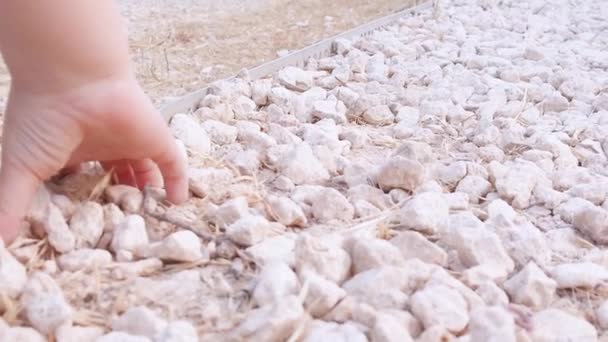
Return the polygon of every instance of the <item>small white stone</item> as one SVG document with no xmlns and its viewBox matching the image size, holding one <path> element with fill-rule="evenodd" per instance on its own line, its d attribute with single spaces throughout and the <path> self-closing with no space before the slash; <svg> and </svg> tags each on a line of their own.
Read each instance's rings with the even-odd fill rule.
<svg viewBox="0 0 608 342">
<path fill-rule="evenodd" d="M 463 330 L 469 322 L 468 310 L 467 303 L 461 295 L 455 290 L 446 286 L 438 285 L 426 287 L 422 290 L 416 292 L 411 298 L 411 309 L 415 316 L 420 319 L 427 329 L 433 326 L 438 325 L 443 326 L 452 332 L 459 332 Z"/>
<path fill-rule="evenodd" d="M 353 297 L 359 301 L 368 304 L 377 309 L 401 309 L 408 303 L 408 296 L 403 290 L 408 286 L 410 281 L 414 286 L 424 275 L 416 274 L 412 275 L 408 272 L 416 272 L 416 270 L 408 270 L 404 267 L 384 266 L 359 273 L 344 283 L 342 287 L 346 290 L 349 297 Z M 378 288 L 377 284 L 384 284 Z M 374 287 L 374 291 L 369 290 Z"/>
<path fill-rule="evenodd" d="M 282 298 L 297 294 L 299 287 L 298 279 L 296 275 L 288 265 L 283 262 L 276 261 L 267 263 L 263 266 L 258 278 L 252 297 L 259 307 L 282 300 Z"/>
<path fill-rule="evenodd" d="M 197 342 L 199 341 L 197 332 L 194 326 L 190 322 L 184 321 L 174 321 L 169 323 L 165 329 L 154 338 L 154 342 Z"/>
<path fill-rule="evenodd" d="M 208 168 L 191 168 L 188 170 L 189 180 L 189 186 L 194 195 L 202 198 L 209 196 L 216 195 L 232 183 L 233 175 L 228 169 Z"/>
<path fill-rule="evenodd" d="M 95 342 L 152 342 L 152 340 L 146 337 L 142 336 L 137 336 L 122 332 L 111 332 L 96 339 Z"/>
<path fill-rule="evenodd" d="M 600 328 L 607 329 L 608 329 L 608 300 L 606 300 L 600 304 L 596 310 L 596 320 Z"/>
<path fill-rule="evenodd" d="M 377 239 L 371 239 L 367 238 L 353 238 L 346 241 L 353 263 L 353 272 L 356 274 L 371 269 L 382 266 L 404 266 L 404 260 L 398 248 L 394 245 L 385 240 Z"/>
<path fill-rule="evenodd" d="M 313 272 L 309 271 L 304 273 L 301 277 L 303 286 L 308 286 L 308 290 L 307 295 L 304 301 L 304 305 L 306 309 L 312 316 L 316 318 L 324 316 L 342 300 L 346 295 L 346 291 L 341 288 L 335 283 Z"/>
<path fill-rule="evenodd" d="M 596 242 L 600 244 L 608 244 L 608 211 L 598 207 L 590 206 L 582 209 L 574 214 L 572 223 L 577 229 L 591 237 Z"/>
<path fill-rule="evenodd" d="M 137 188 L 131 186 L 119 184 L 110 186 L 105 190 L 105 195 L 108 200 L 109 201 L 118 205 L 125 211 L 129 213 L 136 213 L 140 210 L 143 203 L 143 195 L 141 191 Z"/>
<path fill-rule="evenodd" d="M 241 218 L 237 221 L 226 228 L 226 235 L 234 242 L 242 246 L 248 247 L 256 244 L 268 237 L 275 235 L 284 229 L 282 225 L 270 222 L 264 217 L 257 215 L 250 215 Z"/>
<path fill-rule="evenodd" d="M 104 228 L 104 232 L 113 232 L 123 220 L 124 220 L 125 216 L 121 209 L 117 205 L 113 203 L 109 203 L 103 206 L 105 223 Z"/>
<path fill-rule="evenodd" d="M 542 102 L 543 108 L 545 112 L 562 112 L 568 109 L 569 103 L 567 99 L 560 94 L 556 92 L 548 97 Z"/>
<path fill-rule="evenodd" d="M 50 204 L 48 208 L 48 214 L 43 223 L 44 230 L 46 231 L 49 243 L 58 253 L 67 253 L 74 249 L 76 244 L 76 238 L 70 229 L 64 217 L 59 209 L 54 204 Z"/>
<path fill-rule="evenodd" d="M 303 227 L 307 225 L 307 219 L 303 211 L 294 201 L 286 197 L 280 197 L 272 195 L 266 196 L 266 202 L 268 205 L 271 212 L 271 216 L 278 222 L 286 226 L 294 226 Z"/>
<path fill-rule="evenodd" d="M 416 195 L 404 205 L 400 212 L 400 222 L 405 228 L 409 228 L 421 232 L 432 234 L 436 233 L 447 228 L 449 212 L 449 207 L 441 193 L 426 192 Z"/>
<path fill-rule="evenodd" d="M 51 199 L 52 203 L 59 209 L 66 220 L 70 218 L 76 210 L 76 206 L 69 197 L 59 194 L 52 194 Z"/>
<path fill-rule="evenodd" d="M 247 253 L 251 255 L 256 261 L 262 263 L 262 264 L 274 261 L 281 261 L 287 263 L 291 268 L 295 267 L 295 255 L 294 251 L 296 235 L 292 233 L 288 233 L 268 238 L 257 244 L 246 249 Z"/>
<path fill-rule="evenodd" d="M 451 193 L 445 194 L 445 198 L 448 204 L 451 211 L 468 210 L 469 206 L 470 199 L 468 193 L 458 192 Z"/>
<path fill-rule="evenodd" d="M 561 264 L 556 266 L 551 269 L 550 274 L 553 279 L 557 284 L 557 289 L 574 288 L 581 288 L 592 289 L 608 280 L 608 269 L 598 264 L 587 262 L 582 263 L 577 263 Z"/>
<path fill-rule="evenodd" d="M 324 119 L 329 119 L 333 120 L 338 124 L 342 124 L 347 122 L 346 113 L 346 107 L 341 101 L 333 99 L 335 100 L 326 100 L 318 101 L 314 102 L 312 107 L 311 114 L 313 117 L 321 120 Z"/>
<path fill-rule="evenodd" d="M 370 332 L 370 336 L 371 342 L 403 342 L 414 341 L 406 326 L 402 325 L 400 321 L 387 314 L 378 314 L 376 317 L 376 321 Z"/>
<path fill-rule="evenodd" d="M 58 328 L 56 332 L 56 342 L 74 342 L 91 341 L 95 341 L 104 334 L 103 328 L 97 327 L 85 327 L 64 325 Z"/>
<path fill-rule="evenodd" d="M 263 306 L 257 309 L 250 311 L 244 321 L 238 326 L 234 330 L 235 339 L 229 339 L 232 340 L 259 341 L 279 341 L 286 340 L 294 331 L 299 325 L 305 314 L 304 310 L 300 301 L 296 296 L 289 296 L 277 302 Z"/>
<path fill-rule="evenodd" d="M 225 145 L 233 143 L 236 141 L 238 133 L 238 129 L 233 126 L 228 125 L 222 122 L 214 120 L 206 120 L 202 125 L 205 130 L 208 134 L 212 142 L 219 145 Z"/>
<path fill-rule="evenodd" d="M 352 149 L 357 149 L 364 148 L 369 142 L 369 137 L 366 132 L 355 129 L 349 129 L 351 130 L 346 130 L 339 134 L 339 138 L 342 140 L 346 140 L 350 142 Z"/>
<path fill-rule="evenodd" d="M 420 233 L 413 231 L 403 231 L 389 241 L 401 252 L 399 253 L 407 260 L 416 258 L 424 262 L 445 266 L 447 265 L 448 256 L 446 252 L 441 248 L 427 239 Z"/>
<path fill-rule="evenodd" d="M 469 330 L 471 341 L 484 341 L 507 342 L 516 342 L 516 327 L 513 315 L 505 309 L 501 307 L 484 307 L 472 311 L 469 326 Z"/>
<path fill-rule="evenodd" d="M 358 329 L 354 324 L 350 323 L 340 324 L 333 322 L 328 322 L 316 320 L 311 323 L 308 333 L 302 342 L 367 342 L 368 340 L 365 334 Z"/>
<path fill-rule="evenodd" d="M 45 342 L 48 340 L 39 333 L 39 332 L 34 329 L 25 327 L 14 327 L 7 329 L 4 333 L 0 332 L 0 337 L 4 341 L 32 342 Z"/>
<path fill-rule="evenodd" d="M 30 278 L 24 288 L 21 300 L 22 304 L 25 309 L 25 315 L 32 326 L 42 333 L 46 335 L 53 333 L 60 326 L 66 324 L 71 324 L 72 316 L 72 309 L 66 300 L 61 290 L 54 280 L 47 274 L 40 272 L 35 272 Z"/>
<path fill-rule="evenodd" d="M 382 126 L 388 125 L 394 122 L 395 118 L 394 114 L 391 112 L 390 108 L 386 105 L 376 105 L 378 106 L 373 106 L 365 111 L 362 116 L 362 119 L 367 123 L 371 125 Z"/>
<path fill-rule="evenodd" d="M 5 248 L 3 240 L 0 238 L 0 293 L 5 293 L 8 297 L 13 298 L 18 297 L 27 281 L 27 273 L 25 267 Z"/>
<path fill-rule="evenodd" d="M 467 163 L 462 161 L 458 161 L 447 164 L 439 163 L 435 164 L 433 170 L 431 172 L 434 178 L 443 184 L 451 186 L 457 185 L 467 174 Z"/>
<path fill-rule="evenodd" d="M 468 194 L 470 199 L 471 203 L 479 203 L 480 200 L 492 190 L 492 186 L 490 182 L 483 178 L 478 176 L 466 176 L 459 182 L 457 187 L 455 191 L 466 193 Z"/>
<path fill-rule="evenodd" d="M 70 221 L 70 229 L 73 233 L 76 239 L 76 248 L 88 247 L 90 248 L 96 246 L 103 233 L 104 227 L 105 225 L 103 209 L 99 203 L 88 201 L 81 204 L 73 215 Z"/>
<path fill-rule="evenodd" d="M 486 265 L 492 270 L 494 270 L 493 280 L 503 280 L 514 268 L 514 263 L 507 253 L 502 243 L 497 235 L 493 232 L 487 229 L 475 227 L 479 221 L 468 212 L 466 213 L 450 215 L 450 228 L 449 233 L 442 238 L 443 242 L 452 248 L 457 251 L 459 259 L 465 267 L 469 268 L 477 266 Z M 463 225 L 464 222 L 469 222 L 473 225 Z"/>
<path fill-rule="evenodd" d="M 191 116 L 184 114 L 175 114 L 171 120 L 170 127 L 172 134 L 185 144 L 187 148 L 198 154 L 206 154 L 210 152 L 211 148 L 211 142 L 206 132 L 200 124 Z"/>
<path fill-rule="evenodd" d="M 482 299 L 487 306 L 506 306 L 509 302 L 509 298 L 503 289 L 499 288 L 494 281 L 487 281 L 480 284 L 475 291 Z"/>
<path fill-rule="evenodd" d="M 279 163 L 279 167 L 282 174 L 293 181 L 296 185 L 305 184 L 317 184 L 327 181 L 330 177 L 328 172 L 319 160 L 315 156 L 310 146 L 306 143 L 302 143 L 292 147 L 287 154 L 283 157 Z"/>
<path fill-rule="evenodd" d="M 377 180 L 379 187 L 385 191 L 388 191 L 392 189 L 401 189 L 409 191 L 413 191 L 417 187 L 422 184 L 425 178 L 425 169 L 419 162 L 400 157 L 393 157 L 381 167 L 377 175 Z"/>
<path fill-rule="evenodd" d="M 524 52 L 524 58 L 535 61 L 538 61 L 544 59 L 545 57 L 542 51 L 539 49 L 535 47 L 527 46 Z"/>
<path fill-rule="evenodd" d="M 112 255 L 108 251 L 100 249 L 84 249 L 76 250 L 58 257 L 57 261 L 60 268 L 65 271 L 75 272 L 84 269 L 90 268 L 95 269 L 110 264 L 112 261 Z"/>
<path fill-rule="evenodd" d="M 295 250 L 296 270 L 300 275 L 307 271 L 312 271 L 334 282 L 340 284 L 347 278 L 350 273 L 351 265 L 351 259 L 348 253 L 338 245 L 327 241 L 304 234 L 299 237 L 296 241 Z"/>
<path fill-rule="evenodd" d="M 303 92 L 311 88 L 313 84 L 313 79 L 310 73 L 306 71 L 296 67 L 288 66 L 277 73 L 277 78 L 282 85 L 291 90 L 299 91 Z"/>
<path fill-rule="evenodd" d="M 161 241 L 155 244 L 150 246 L 150 254 L 165 261 L 186 262 L 194 262 L 202 259 L 203 255 L 201 250 L 202 246 L 201 242 L 197 235 L 190 231 L 183 230 L 171 234 Z"/>
<path fill-rule="evenodd" d="M 130 308 L 118 318 L 117 318 L 112 321 L 112 330 L 123 332 L 130 334 L 143 336 L 151 338 L 161 333 L 167 326 L 167 322 L 161 318 L 153 311 L 143 306 L 137 306 L 139 307 Z"/>
<path fill-rule="evenodd" d="M 144 219 L 138 215 L 129 215 L 121 222 L 114 233 L 111 245 L 113 251 L 117 252 L 123 250 L 136 253 L 141 249 L 147 246 L 149 242 Z"/>
<path fill-rule="evenodd" d="M 533 341 L 537 342 L 570 341 L 597 341 L 597 331 L 592 325 L 585 320 L 572 315 L 563 311 L 556 309 L 547 309 L 537 313 L 532 318 L 532 327 L 531 336 Z"/>
<path fill-rule="evenodd" d="M 315 218 L 321 221 L 340 220 L 347 221 L 352 219 L 354 215 L 354 208 L 346 198 L 346 197 L 336 190 L 332 188 L 324 188 L 318 195 L 317 199 L 312 203 L 312 213 Z"/>
<path fill-rule="evenodd" d="M 272 81 L 269 79 L 260 79 L 252 82 L 252 98 L 257 105 L 263 106 L 268 103 L 268 96 L 272 88 Z"/>
<path fill-rule="evenodd" d="M 400 123 L 405 126 L 413 128 L 417 126 L 420 118 L 420 112 L 417 108 L 404 106 L 400 108 L 395 118 L 396 122 Z"/>
<path fill-rule="evenodd" d="M 216 224 L 222 227 L 228 226 L 234 223 L 240 219 L 245 217 L 249 215 L 249 205 L 246 197 L 236 197 L 225 202 L 216 209 L 213 216 L 215 220 Z"/>
</svg>

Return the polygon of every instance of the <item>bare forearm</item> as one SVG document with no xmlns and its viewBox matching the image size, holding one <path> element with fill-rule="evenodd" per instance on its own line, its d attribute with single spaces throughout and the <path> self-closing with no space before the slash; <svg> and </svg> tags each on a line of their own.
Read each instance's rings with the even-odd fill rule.
<svg viewBox="0 0 608 342">
<path fill-rule="evenodd" d="M 80 85 L 84 81 L 111 77 L 129 72 L 129 57 L 127 35 L 116 4 L 110 0 L 61 0 L 45 1 L 23 0 L 0 0 L 0 48 L 7 63 L 13 79 L 13 87 L 25 87 L 30 91 L 36 91 L 38 86 L 44 88 L 40 90 L 48 91 L 48 85 L 52 85 L 57 90 L 63 90 Z"/>
</svg>

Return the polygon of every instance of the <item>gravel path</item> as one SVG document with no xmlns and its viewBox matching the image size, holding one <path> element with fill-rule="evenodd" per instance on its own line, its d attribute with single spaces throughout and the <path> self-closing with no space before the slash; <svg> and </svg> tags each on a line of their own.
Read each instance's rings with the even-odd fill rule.
<svg viewBox="0 0 608 342">
<path fill-rule="evenodd" d="M 94 166 L 42 188 L 29 218 L 30 230 L 12 246 L 0 249 L 0 287 L 5 324 L 0 324 L 0 340 L 38 341 L 53 334 L 57 341 L 372 341 L 608 341 L 608 148 L 605 131 L 608 127 L 608 37 L 604 35 L 607 1 L 530 1 L 475 2 L 458 0 L 404 20 L 359 41 L 338 41 L 338 55 L 310 62 L 304 69 L 289 67 L 264 80 L 249 81 L 246 74 L 230 82 L 217 82 L 193 115 L 177 114 L 170 125 L 189 159 L 191 199 L 183 206 L 167 206 L 159 189 L 140 190 L 113 184 Z"/>
</svg>

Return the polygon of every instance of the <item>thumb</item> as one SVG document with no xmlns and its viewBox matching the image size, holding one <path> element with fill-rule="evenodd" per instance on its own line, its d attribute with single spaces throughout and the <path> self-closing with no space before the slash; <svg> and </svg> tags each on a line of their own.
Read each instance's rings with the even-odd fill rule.
<svg viewBox="0 0 608 342">
<path fill-rule="evenodd" d="M 19 232 L 21 221 L 28 211 L 31 202 L 41 181 L 35 174 L 13 162 L 13 164 L 8 160 L 0 165 L 0 236 L 7 245 L 15 239 Z"/>
</svg>

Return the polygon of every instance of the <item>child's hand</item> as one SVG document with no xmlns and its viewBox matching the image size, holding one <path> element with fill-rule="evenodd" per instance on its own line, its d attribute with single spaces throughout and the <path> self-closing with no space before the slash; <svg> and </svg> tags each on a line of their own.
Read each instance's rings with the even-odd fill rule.
<svg viewBox="0 0 608 342">
<path fill-rule="evenodd" d="M 186 161 L 181 158 L 175 142 L 164 121 L 134 79 L 127 74 L 123 76 L 86 82 L 69 90 L 58 92 L 30 91 L 33 87 L 13 88 L 7 105 L 2 141 L 2 164 L 0 170 L 0 234 L 7 242 L 15 238 L 21 218 L 26 214 L 35 191 L 42 181 L 49 178 L 66 166 L 74 166 L 84 161 L 100 160 L 106 169 L 114 168 L 121 182 L 141 186 L 151 183 L 161 185 L 163 176 L 169 200 L 175 202 L 183 202 L 187 196 Z"/>
</svg>

